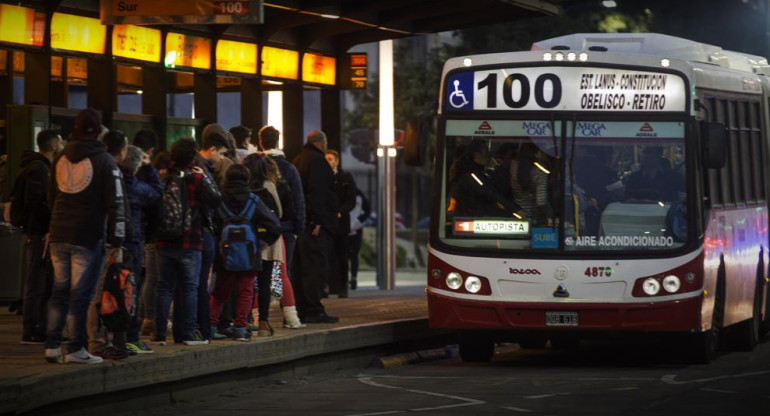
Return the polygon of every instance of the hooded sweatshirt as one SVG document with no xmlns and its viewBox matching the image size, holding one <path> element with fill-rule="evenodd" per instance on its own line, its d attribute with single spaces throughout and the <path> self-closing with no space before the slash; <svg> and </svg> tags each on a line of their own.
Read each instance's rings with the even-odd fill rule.
<svg viewBox="0 0 770 416">
<path fill-rule="evenodd" d="M 49 203 L 52 207 L 50 230 L 50 241 L 54 243 L 68 243 L 85 247 L 91 250 L 96 249 L 98 243 L 106 238 L 107 244 L 120 245 L 125 237 L 126 223 L 124 193 L 120 172 L 112 156 L 108 154 L 106 146 L 102 142 L 95 140 L 72 140 L 67 144 L 62 155 L 55 161 L 48 192 Z"/>
</svg>

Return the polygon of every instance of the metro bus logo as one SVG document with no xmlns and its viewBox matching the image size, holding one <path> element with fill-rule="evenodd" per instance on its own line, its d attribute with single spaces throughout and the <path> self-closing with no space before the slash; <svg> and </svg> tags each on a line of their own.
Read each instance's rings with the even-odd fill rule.
<svg viewBox="0 0 770 416">
<path fill-rule="evenodd" d="M 654 130 L 652 126 L 648 123 L 644 123 L 644 125 L 638 130 L 641 132 L 653 132 Z"/>
<path fill-rule="evenodd" d="M 492 130 L 492 126 L 487 122 L 489 121 L 485 121 L 481 123 L 481 124 L 478 128 L 478 130 Z"/>
<path fill-rule="evenodd" d="M 495 132 L 492 127 L 488 122 L 489 121 L 483 121 L 474 133 L 476 135 L 493 135 L 496 133 Z"/>
</svg>

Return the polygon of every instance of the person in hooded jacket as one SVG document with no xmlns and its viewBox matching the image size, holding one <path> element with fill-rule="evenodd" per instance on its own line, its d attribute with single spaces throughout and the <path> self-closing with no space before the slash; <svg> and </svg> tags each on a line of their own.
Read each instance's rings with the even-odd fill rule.
<svg viewBox="0 0 770 416">
<path fill-rule="evenodd" d="M 216 327 L 223 307 L 230 295 L 233 285 L 237 286 L 237 302 L 234 322 L 233 339 L 240 341 L 248 341 L 250 337 L 247 330 L 248 318 L 253 300 L 255 279 L 262 269 L 262 261 L 256 261 L 253 270 L 238 272 L 224 270 L 218 261 L 217 278 L 210 302 L 210 314 L 211 332 L 216 334 Z M 280 237 L 281 229 L 278 217 L 255 195 L 250 191 L 250 172 L 245 166 L 237 164 L 229 167 L 226 176 L 226 180 L 222 188 L 223 204 L 233 213 L 237 215 L 244 209 L 250 198 L 256 200 L 256 208 L 253 215 L 250 219 L 255 235 L 260 227 L 266 230 L 261 236 L 265 244 L 272 244 Z M 223 224 L 227 217 L 223 209 L 219 209 L 216 219 L 219 227 Z M 259 319 L 261 326 L 266 325 L 267 315 L 261 313 Z M 269 279 L 265 293 L 269 294 Z M 269 307 L 269 298 L 265 306 Z"/>
<path fill-rule="evenodd" d="M 46 304 L 50 296 L 52 277 L 46 270 L 44 260 L 47 250 L 45 236 L 48 232 L 50 217 L 50 209 L 47 199 L 47 185 L 50 175 L 51 163 L 59 152 L 63 149 L 61 136 L 55 130 L 42 130 L 36 137 L 39 152 L 25 151 L 22 156 L 21 170 L 14 184 L 14 189 L 23 187 L 23 200 L 13 202 L 14 209 L 26 214 L 21 225 L 24 235 L 25 247 L 26 277 L 24 283 L 23 321 L 22 344 L 41 344 L 45 341 L 46 319 Z"/>
<path fill-rule="evenodd" d="M 101 117 L 97 111 L 89 108 L 79 112 L 75 120 L 72 139 L 65 148 L 63 154 L 54 162 L 48 194 L 49 203 L 52 207 L 50 227 L 50 249 L 55 276 L 52 296 L 49 302 L 45 357 L 48 362 L 99 363 L 103 360 L 90 354 L 84 347 L 86 343 L 86 316 L 101 271 L 105 240 L 109 247 L 121 247 L 126 230 L 125 206 L 119 168 L 103 143 L 97 140 L 101 130 Z M 60 350 L 61 335 L 66 320 L 70 338 L 65 357 Z"/>
</svg>

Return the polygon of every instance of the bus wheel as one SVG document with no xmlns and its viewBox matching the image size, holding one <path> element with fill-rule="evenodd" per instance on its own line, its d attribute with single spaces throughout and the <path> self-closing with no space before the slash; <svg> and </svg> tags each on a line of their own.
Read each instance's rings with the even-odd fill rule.
<svg viewBox="0 0 770 416">
<path fill-rule="evenodd" d="M 489 337 L 475 332 L 461 332 L 459 335 L 459 353 L 462 360 L 466 362 L 486 362 L 490 361 L 494 354 L 494 343 Z"/>
<path fill-rule="evenodd" d="M 692 334 L 688 334 L 689 338 L 689 343 L 685 344 L 686 348 L 682 351 L 684 360 L 692 364 L 709 364 L 712 360 L 716 358 L 719 346 L 719 337 L 718 330 L 714 328 L 704 332 Z"/>
<path fill-rule="evenodd" d="M 753 306 L 753 316 L 748 320 L 738 323 L 730 332 L 730 344 L 731 349 L 739 351 L 752 351 L 758 343 L 760 330 L 761 318 L 762 282 L 758 279 L 756 284 L 754 301 Z"/>
</svg>

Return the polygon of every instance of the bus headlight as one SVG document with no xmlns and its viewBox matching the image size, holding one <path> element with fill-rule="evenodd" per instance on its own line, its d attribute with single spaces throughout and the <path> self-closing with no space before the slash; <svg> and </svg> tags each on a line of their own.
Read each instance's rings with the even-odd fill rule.
<svg viewBox="0 0 770 416">
<path fill-rule="evenodd" d="M 663 287 L 666 292 L 671 293 L 675 293 L 680 289 L 681 285 L 681 281 L 677 276 L 673 275 L 668 275 L 663 280 Z"/>
<path fill-rule="evenodd" d="M 660 290 L 660 283 L 656 279 L 652 278 L 647 278 L 643 283 L 642 287 L 644 292 L 648 295 L 653 296 L 658 294 Z"/>
<path fill-rule="evenodd" d="M 466 280 L 464 285 L 466 290 L 471 293 L 476 293 L 480 291 L 482 286 L 481 279 L 475 276 L 469 276 Z"/>
<path fill-rule="evenodd" d="M 450 272 L 447 276 L 445 280 L 447 286 L 452 289 L 455 290 L 459 289 L 462 286 L 463 280 L 460 274 L 455 272 Z"/>
</svg>

